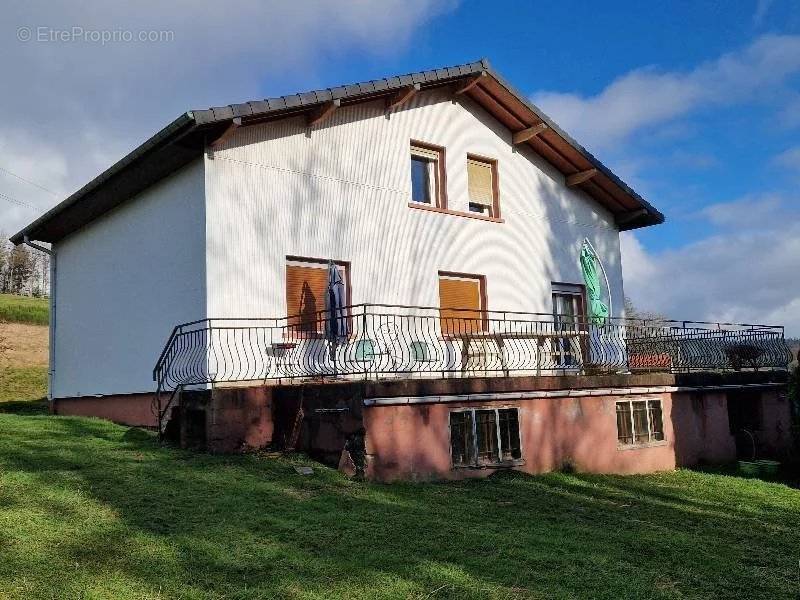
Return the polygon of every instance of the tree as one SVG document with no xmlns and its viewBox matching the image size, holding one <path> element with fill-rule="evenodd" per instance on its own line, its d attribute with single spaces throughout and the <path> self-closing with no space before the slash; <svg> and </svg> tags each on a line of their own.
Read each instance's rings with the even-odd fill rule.
<svg viewBox="0 0 800 600">
<path fill-rule="evenodd" d="M 6 276 L 9 252 L 9 244 L 8 239 L 4 233 L 0 233 L 0 292 L 6 291 Z"/>
<path fill-rule="evenodd" d="M 665 316 L 664 315 L 654 311 L 641 311 L 636 307 L 630 297 L 626 296 L 624 298 L 624 306 L 626 318 L 653 322 L 662 324 L 670 320 Z"/>
<path fill-rule="evenodd" d="M 35 262 L 32 254 L 27 247 L 20 245 L 13 248 L 10 252 L 7 260 L 8 264 L 7 269 L 8 273 L 8 291 L 14 294 L 21 294 L 29 286 L 31 277 L 34 272 L 35 266 Z"/>
</svg>

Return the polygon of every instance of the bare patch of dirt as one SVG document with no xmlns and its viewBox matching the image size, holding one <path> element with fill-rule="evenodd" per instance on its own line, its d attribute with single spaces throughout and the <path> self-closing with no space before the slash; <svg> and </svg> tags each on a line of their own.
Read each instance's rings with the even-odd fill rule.
<svg viewBox="0 0 800 600">
<path fill-rule="evenodd" d="M 48 353 L 49 335 L 47 326 L 16 323 L 0 323 L 0 335 L 10 347 L 3 357 L 3 365 L 12 368 L 19 367 L 48 366 Z"/>
</svg>

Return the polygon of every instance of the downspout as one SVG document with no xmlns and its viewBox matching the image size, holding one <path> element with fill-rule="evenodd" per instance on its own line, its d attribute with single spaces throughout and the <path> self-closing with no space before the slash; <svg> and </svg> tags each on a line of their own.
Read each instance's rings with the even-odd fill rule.
<svg viewBox="0 0 800 600">
<path fill-rule="evenodd" d="M 54 376 L 55 372 L 55 343 L 56 321 L 56 276 L 57 272 L 56 265 L 56 252 L 51 248 L 49 249 L 30 241 L 27 235 L 23 235 L 23 243 L 28 246 L 49 255 L 50 259 L 50 283 L 49 306 L 49 359 L 48 382 L 48 401 L 52 410 Z"/>
</svg>

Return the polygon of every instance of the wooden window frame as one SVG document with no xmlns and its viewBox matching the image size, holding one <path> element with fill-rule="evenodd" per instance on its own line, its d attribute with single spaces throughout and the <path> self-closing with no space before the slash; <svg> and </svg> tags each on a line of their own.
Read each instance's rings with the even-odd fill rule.
<svg viewBox="0 0 800 600">
<path fill-rule="evenodd" d="M 642 398 L 637 397 L 628 399 L 615 401 L 615 408 L 614 415 L 617 432 L 617 447 L 622 450 L 627 449 L 643 448 L 667 444 L 666 433 L 664 430 L 664 404 L 661 398 L 650 397 Z M 642 442 L 636 442 L 637 435 L 633 410 L 633 402 L 644 402 L 647 421 L 647 427 L 648 441 Z M 625 412 L 629 419 L 632 443 L 624 443 L 619 441 L 619 432 L 617 420 L 617 408 L 620 404 L 626 406 Z M 662 431 L 660 432 L 662 439 L 660 440 L 654 439 L 655 431 L 654 433 L 650 411 L 650 402 L 658 402 L 661 414 Z"/>
<path fill-rule="evenodd" d="M 439 270 L 437 274 L 437 283 L 440 283 L 442 277 L 449 278 L 473 280 L 477 280 L 479 284 L 479 296 L 480 306 L 478 310 L 481 316 L 481 325 L 483 332 L 487 331 L 489 327 L 488 310 L 488 299 L 486 281 L 486 276 L 484 275 Z M 449 340 L 456 339 L 461 339 L 464 335 L 446 334 L 442 333 L 442 337 Z M 441 310 L 448 310 L 441 307 L 441 299 L 440 302 L 440 328 L 441 326 Z"/>
<path fill-rule="evenodd" d="M 584 322 L 586 319 L 586 289 L 584 284 L 579 284 L 553 281 L 551 284 L 551 302 L 554 298 L 553 297 L 558 294 L 565 295 L 574 295 L 580 297 L 580 310 L 578 315 Z M 553 316 L 558 316 L 555 311 L 556 310 L 555 303 L 553 303 Z M 572 287 L 572 291 L 565 291 Z"/>
<path fill-rule="evenodd" d="M 433 202 L 430 204 L 414 201 L 412 197 L 409 201 L 410 205 L 434 209 L 447 210 L 447 191 L 446 166 L 446 148 L 444 147 L 411 138 L 409 148 L 409 157 L 413 156 L 415 147 L 437 154 L 435 176 Z"/>
<path fill-rule="evenodd" d="M 467 161 L 471 161 L 484 163 L 490 166 L 492 179 L 492 203 L 490 207 L 490 214 L 487 216 L 492 219 L 501 219 L 500 203 L 499 198 L 499 175 L 498 160 L 493 158 L 471 153 L 467 153 Z M 468 196 L 468 203 L 472 202 Z M 478 215 L 483 213 L 474 213 Z"/>
<path fill-rule="evenodd" d="M 285 268 L 289 267 L 291 263 L 299 263 L 309 265 L 320 265 L 320 268 L 326 268 L 330 260 L 338 267 L 344 271 L 343 277 L 345 289 L 346 303 L 347 306 L 352 306 L 352 294 L 350 274 L 351 263 L 347 261 L 304 257 L 292 255 L 287 255 L 285 259 Z M 286 276 L 287 270 L 285 269 L 284 278 L 287 324 L 291 338 L 296 339 L 314 339 L 324 337 L 325 335 L 324 331 L 302 331 L 297 327 L 289 323 L 290 317 L 299 316 L 289 314 L 289 307 L 288 288 L 286 285 Z M 348 307 L 347 314 L 348 328 L 352 333 L 352 311 Z M 324 311 L 324 307 L 319 311 Z"/>
<path fill-rule="evenodd" d="M 525 464 L 524 455 L 524 449 L 521 419 L 521 412 L 519 406 L 488 406 L 460 407 L 448 411 L 448 428 L 449 444 L 451 459 L 451 469 L 508 468 Z M 471 423 L 472 427 L 471 438 L 472 436 L 474 462 L 455 464 L 453 455 L 451 413 L 472 412 Z M 478 458 L 478 444 L 476 412 L 489 410 L 495 412 L 495 439 L 500 460 L 495 462 L 481 462 Z M 520 459 L 502 460 L 503 452 L 499 410 L 512 410 L 516 412 L 517 422 L 517 435 L 519 442 Z"/>
<path fill-rule="evenodd" d="M 579 300 L 579 312 L 575 315 L 576 321 L 576 329 L 583 330 L 587 329 L 588 320 L 586 308 L 586 290 L 584 284 L 579 284 L 563 282 L 551 282 L 551 297 L 554 326 L 557 326 L 564 315 L 556 314 L 556 308 L 555 295 L 568 295 L 577 296 Z M 580 342 L 581 351 L 584 356 L 588 358 L 588 340 L 581 337 Z M 578 363 L 558 365 L 560 368 L 569 369 L 574 369 L 578 367 Z M 553 350 L 560 355 L 567 355 L 561 350 L 556 351 L 555 344 L 558 344 L 562 338 L 555 338 L 553 341 L 554 346 Z M 570 289 L 574 291 L 566 291 Z"/>
</svg>

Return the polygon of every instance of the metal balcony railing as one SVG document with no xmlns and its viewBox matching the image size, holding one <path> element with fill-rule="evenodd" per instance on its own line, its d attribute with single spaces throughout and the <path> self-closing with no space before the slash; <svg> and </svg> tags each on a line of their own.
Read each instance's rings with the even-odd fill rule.
<svg viewBox="0 0 800 600">
<path fill-rule="evenodd" d="M 677 321 L 645 321 L 629 319 L 607 319 L 603 325 L 592 324 L 584 318 L 563 315 L 372 304 L 345 306 L 333 328 L 344 335 L 332 336 L 330 315 L 324 311 L 281 318 L 207 319 L 175 326 L 153 371 L 159 405 L 162 394 L 190 385 L 323 378 L 363 379 L 389 377 L 492 376 L 611 372 L 786 369 L 790 359 L 782 327 L 742 324 Z M 167 409 L 159 406 L 159 417 Z"/>
</svg>

